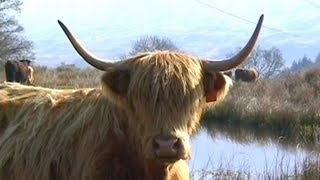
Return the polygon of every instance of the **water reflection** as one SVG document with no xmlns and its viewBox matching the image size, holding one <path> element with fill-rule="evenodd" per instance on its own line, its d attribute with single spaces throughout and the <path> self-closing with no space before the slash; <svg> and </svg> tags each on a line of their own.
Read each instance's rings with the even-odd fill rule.
<svg viewBox="0 0 320 180">
<path fill-rule="evenodd" d="M 262 138 L 236 138 L 235 137 L 231 138 L 223 131 L 208 129 L 203 128 L 196 136 L 192 138 L 192 144 L 193 152 L 192 159 L 189 163 L 190 170 L 194 172 L 201 170 L 206 170 L 229 169 L 235 171 L 239 171 L 250 172 L 256 174 L 262 174 L 265 172 L 277 173 L 277 171 L 282 171 L 286 173 L 290 173 L 294 171 L 297 164 L 301 164 L 305 158 L 313 154 L 309 151 L 300 147 L 282 146 L 277 140 L 274 144 L 271 137 Z M 239 139 L 241 141 L 235 141 Z"/>
<path fill-rule="evenodd" d="M 293 151 L 298 148 L 302 148 L 310 152 L 317 151 L 315 152 L 320 152 L 320 143 L 319 139 L 316 134 L 311 138 L 302 134 L 303 131 L 298 128 L 292 128 L 292 127 L 285 129 L 269 129 L 264 127 L 254 126 L 250 126 L 238 124 L 233 124 L 214 122 L 210 122 L 202 125 L 207 130 L 208 134 L 214 138 L 218 136 L 222 136 L 227 138 L 236 143 L 246 144 L 250 144 L 254 142 L 262 145 L 269 144 L 274 144 L 287 151 Z"/>
</svg>

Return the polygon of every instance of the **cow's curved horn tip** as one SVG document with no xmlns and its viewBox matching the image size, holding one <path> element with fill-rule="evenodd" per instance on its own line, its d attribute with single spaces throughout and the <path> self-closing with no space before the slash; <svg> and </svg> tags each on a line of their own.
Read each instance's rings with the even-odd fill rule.
<svg viewBox="0 0 320 180">
<path fill-rule="evenodd" d="M 63 24 L 58 18 L 57 23 L 58 21 L 59 25 L 63 25 Z"/>
<path fill-rule="evenodd" d="M 264 18 L 264 14 L 261 14 L 260 19 L 263 19 Z"/>
<path fill-rule="evenodd" d="M 63 30 L 65 32 L 69 32 L 69 31 L 65 25 L 59 20 L 58 21 L 57 19 L 58 23 Z"/>
</svg>

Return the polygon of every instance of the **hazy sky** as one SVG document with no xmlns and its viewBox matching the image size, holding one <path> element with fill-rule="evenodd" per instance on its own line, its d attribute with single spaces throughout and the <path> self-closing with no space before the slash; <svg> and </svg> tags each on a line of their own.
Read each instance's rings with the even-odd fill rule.
<svg viewBox="0 0 320 180">
<path fill-rule="evenodd" d="M 264 27 L 258 42 L 262 46 L 268 48 L 272 46 L 280 47 L 286 59 L 290 61 L 298 59 L 305 54 L 313 59 L 320 50 L 320 1 L 316 0 L 243 0 L 239 1 L 229 0 L 141 0 L 92 0 L 88 1 L 72 0 L 24 0 L 21 13 L 18 17 L 25 30 L 26 36 L 34 42 L 37 62 L 47 64 L 54 56 L 61 61 L 66 58 L 72 58 L 75 54 L 57 23 L 57 19 L 62 20 L 67 26 L 83 43 L 90 50 L 98 55 L 110 58 L 114 58 L 122 52 L 127 52 L 131 42 L 144 35 L 164 35 L 174 40 L 182 48 L 195 55 L 213 58 L 224 58 L 226 53 L 234 48 L 245 44 L 253 31 L 256 23 L 261 14 L 265 15 Z"/>
</svg>

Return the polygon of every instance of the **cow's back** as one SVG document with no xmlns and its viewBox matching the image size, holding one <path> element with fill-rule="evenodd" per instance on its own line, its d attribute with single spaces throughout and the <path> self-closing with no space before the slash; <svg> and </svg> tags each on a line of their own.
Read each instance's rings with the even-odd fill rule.
<svg viewBox="0 0 320 180">
<path fill-rule="evenodd" d="M 87 174 L 89 170 L 86 171 L 82 168 L 89 168 L 97 151 L 99 145 L 105 141 L 106 133 L 100 129 L 108 131 L 108 122 L 114 123 L 114 121 L 107 121 L 108 116 L 104 115 L 112 108 L 104 100 L 101 96 L 100 89 L 59 90 L 28 86 L 22 85 L 18 83 L 5 83 L 0 85 L 0 124 L 4 126 L 0 130 L 0 179 L 20 179 L 21 176 L 28 177 L 27 179 L 49 179 L 49 177 L 60 177 L 57 179 L 73 179 L 69 177 L 78 174 L 74 179 L 80 179 L 81 174 Z M 97 138 L 97 131 L 101 132 Z"/>
</svg>

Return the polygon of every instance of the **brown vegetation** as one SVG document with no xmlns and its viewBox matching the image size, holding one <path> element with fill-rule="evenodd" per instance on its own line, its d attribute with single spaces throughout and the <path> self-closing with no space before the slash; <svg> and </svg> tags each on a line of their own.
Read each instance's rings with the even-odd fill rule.
<svg viewBox="0 0 320 180">
<path fill-rule="evenodd" d="M 34 67 L 34 78 L 35 80 L 34 85 L 44 87 L 62 89 L 73 88 L 100 87 L 100 77 L 103 72 L 92 68 L 83 69 L 79 69 L 73 66 L 60 66 L 56 68 L 50 68 L 39 66 Z M 5 81 L 5 76 L 4 72 L 0 71 L 0 82 Z"/>
<path fill-rule="evenodd" d="M 311 143 L 319 148 L 320 130 L 320 67 L 308 71 L 289 75 L 285 75 L 278 79 L 274 80 L 262 80 L 255 84 L 242 82 L 236 82 L 225 100 L 220 104 L 209 111 L 204 116 L 204 124 L 219 123 L 231 126 L 251 127 L 255 129 L 263 130 L 267 129 L 272 131 L 279 136 L 283 136 L 289 138 L 297 138 L 298 142 Z"/>
<path fill-rule="evenodd" d="M 266 167 L 265 172 L 261 173 L 254 172 L 246 169 L 238 168 L 240 169 L 235 169 L 235 167 L 229 167 L 224 162 L 220 162 L 219 167 L 215 168 L 210 168 L 197 171 L 192 171 L 191 175 L 191 179 L 196 180 L 205 180 L 210 179 L 219 180 L 217 179 L 230 180 L 238 179 L 245 180 L 273 180 L 286 179 L 309 180 L 319 180 L 320 176 L 320 161 L 319 157 L 313 158 L 308 157 L 304 159 L 302 163 L 295 162 L 292 172 L 288 170 L 288 164 L 286 164 L 280 160 L 274 169 L 270 170 Z"/>
</svg>

